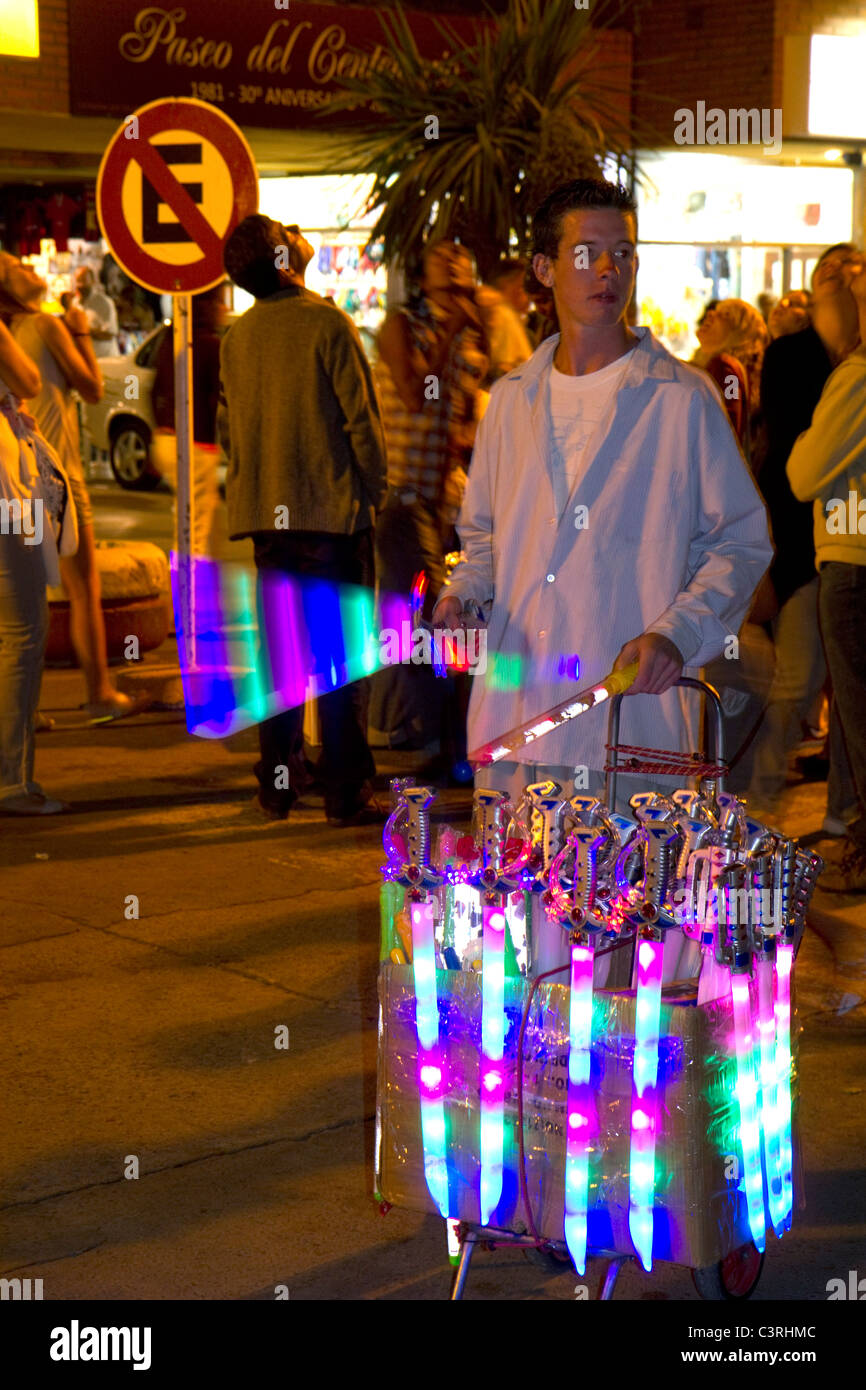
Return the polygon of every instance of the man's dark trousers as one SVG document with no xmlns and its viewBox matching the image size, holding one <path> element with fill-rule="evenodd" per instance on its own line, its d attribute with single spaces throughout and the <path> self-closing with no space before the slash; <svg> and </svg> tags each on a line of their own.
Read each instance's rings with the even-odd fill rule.
<svg viewBox="0 0 866 1390">
<path fill-rule="evenodd" d="M 864 714 L 864 697 L 866 693 L 866 644 L 863 639 L 866 626 L 866 565 L 830 561 L 822 563 L 820 570 L 819 609 L 823 641 L 852 777 L 859 799 L 859 817 L 849 826 L 848 835 L 860 851 L 866 855 L 866 718 Z"/>
<path fill-rule="evenodd" d="M 317 771 L 324 787 L 326 815 L 343 819 L 358 810 L 368 799 L 363 786 L 375 774 L 375 764 L 366 739 L 368 681 L 362 680 L 341 686 L 317 699 L 323 747 Z M 260 532 L 253 535 L 255 563 L 258 571 L 279 571 L 306 580 L 324 580 L 334 585 L 343 584 L 372 588 L 374 584 L 373 530 L 368 528 L 350 536 L 321 532 Z M 289 810 L 309 780 L 303 764 L 303 704 L 259 724 L 261 760 L 255 769 L 263 805 L 279 813 Z M 329 671 L 335 633 L 320 622 L 309 621 L 310 637 L 316 670 Z M 259 623 L 261 633 L 267 631 L 263 608 L 263 589 L 261 578 L 258 587 Z M 279 775 L 280 768 L 288 768 L 288 789 L 284 788 L 285 774 Z"/>
</svg>

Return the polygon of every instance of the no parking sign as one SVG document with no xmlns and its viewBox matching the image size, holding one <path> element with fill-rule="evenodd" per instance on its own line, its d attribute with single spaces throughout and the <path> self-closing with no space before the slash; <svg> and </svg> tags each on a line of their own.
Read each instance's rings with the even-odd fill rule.
<svg viewBox="0 0 866 1390">
<path fill-rule="evenodd" d="M 190 294 L 208 289 L 223 279 L 223 250 L 226 240 L 241 219 L 258 209 L 258 181 L 252 153 L 240 129 L 216 108 L 198 100 L 178 99 L 149 103 L 127 118 L 107 147 L 97 178 L 97 211 L 102 231 L 121 267 L 138 283 L 159 293 Z"/>
<path fill-rule="evenodd" d="M 225 243 L 238 223 L 258 207 L 258 180 L 252 153 L 240 129 L 217 108 L 196 99 L 170 99 L 149 103 L 127 117 L 106 148 L 97 179 L 97 212 L 103 235 L 124 272 L 147 289 L 174 295 L 175 420 L 177 453 L 177 525 L 179 636 L 185 643 L 187 663 L 195 668 L 193 568 L 191 559 L 193 527 L 193 484 L 191 295 L 212 287 L 224 279 L 223 254 Z"/>
</svg>

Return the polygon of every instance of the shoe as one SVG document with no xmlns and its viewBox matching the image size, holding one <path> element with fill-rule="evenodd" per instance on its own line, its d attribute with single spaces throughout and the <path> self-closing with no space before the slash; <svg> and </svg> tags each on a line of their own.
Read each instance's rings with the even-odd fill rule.
<svg viewBox="0 0 866 1390">
<path fill-rule="evenodd" d="M 866 849 L 854 842 L 849 840 L 846 851 L 837 864 L 827 869 L 819 876 L 817 885 L 822 891 L 853 894 L 866 893 Z"/>
<path fill-rule="evenodd" d="M 58 800 L 50 798 L 40 793 L 22 793 L 0 799 L 0 812 L 11 815 L 30 816 L 40 816 L 58 814 L 69 809 L 68 804 Z"/>
<path fill-rule="evenodd" d="M 350 810 L 326 808 L 326 818 L 328 825 L 337 828 L 346 828 L 352 826 L 361 826 L 369 824 L 382 824 L 387 818 L 387 813 L 374 796 L 370 782 L 365 782 L 359 790 L 359 802 Z"/>
<path fill-rule="evenodd" d="M 119 691 L 115 691 L 110 699 L 105 701 L 89 703 L 85 705 L 89 725 L 97 725 L 109 723 L 119 719 L 138 714 L 149 708 L 152 702 L 142 696 L 136 700 Z"/>
<path fill-rule="evenodd" d="M 268 821 L 284 821 L 289 818 L 290 810 L 298 804 L 297 799 L 286 806 L 277 806 L 266 803 L 262 800 L 261 793 L 257 792 L 252 799 L 253 804 Z"/>
<path fill-rule="evenodd" d="M 826 835 L 835 838 L 840 838 L 845 837 L 848 833 L 848 826 L 846 822 L 827 813 L 822 823 L 822 829 Z"/>
<path fill-rule="evenodd" d="M 829 759 L 817 754 L 797 758 L 797 767 L 802 776 L 804 781 L 812 783 L 826 781 L 829 774 Z"/>
<path fill-rule="evenodd" d="M 36 716 L 34 723 L 34 733 L 53 731 L 56 727 L 56 721 L 52 718 L 44 714 L 38 710 Z"/>
</svg>

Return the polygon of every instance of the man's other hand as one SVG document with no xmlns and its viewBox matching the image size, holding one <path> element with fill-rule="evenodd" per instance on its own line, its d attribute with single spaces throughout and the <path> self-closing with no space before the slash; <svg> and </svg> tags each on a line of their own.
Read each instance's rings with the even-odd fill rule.
<svg viewBox="0 0 866 1390">
<path fill-rule="evenodd" d="M 445 596 L 438 601 L 434 609 L 432 617 L 432 627 L 439 628 L 457 630 L 464 626 L 462 617 L 463 609 L 461 601 L 454 596 Z"/>
<path fill-rule="evenodd" d="M 623 646 L 614 664 L 615 671 L 637 660 L 639 664 L 638 674 L 634 682 L 626 693 L 630 695 L 641 693 L 661 694 L 673 686 L 682 674 L 683 658 L 675 644 L 662 635 L 650 632 L 631 640 Z"/>
</svg>

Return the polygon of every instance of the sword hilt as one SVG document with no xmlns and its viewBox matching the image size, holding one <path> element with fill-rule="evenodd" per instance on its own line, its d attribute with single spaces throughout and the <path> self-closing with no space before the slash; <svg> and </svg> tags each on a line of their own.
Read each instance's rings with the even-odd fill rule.
<svg viewBox="0 0 866 1390">
<path fill-rule="evenodd" d="M 551 902 L 557 915 L 569 928 L 589 932 L 600 932 L 606 928 L 606 919 L 597 902 L 599 854 L 609 843 L 609 834 L 603 829 L 579 825 L 571 834 L 566 845 L 551 865 L 549 884 Z M 569 891 L 563 887 L 562 870 L 566 857 L 573 852 L 572 884 Z"/>
<path fill-rule="evenodd" d="M 725 950 L 726 961 L 734 973 L 745 973 L 750 969 L 752 952 L 752 919 L 751 914 L 752 894 L 746 890 L 746 906 L 745 921 L 740 920 L 742 915 L 739 910 L 747 880 L 747 869 L 744 863 L 736 861 L 722 868 L 717 884 L 720 903 L 724 904 Z M 733 915 L 733 922 L 729 908 L 732 897 L 737 909 Z M 722 923 L 720 913 L 720 937 Z"/>
<path fill-rule="evenodd" d="M 402 873 L 398 881 L 417 890 L 426 891 L 439 886 L 445 876 L 430 865 L 430 831 L 429 808 L 435 798 L 435 792 L 428 787 L 406 787 L 402 793 L 407 807 L 407 849 L 408 859 L 404 864 Z"/>
<path fill-rule="evenodd" d="M 540 863 L 536 871 L 534 887 L 544 890 L 552 861 L 564 845 L 563 813 L 568 803 L 563 799 L 561 785 L 552 779 L 526 786 L 525 795 L 531 808 L 530 821 L 533 845 L 540 859 Z"/>
<path fill-rule="evenodd" d="M 476 833 L 476 843 L 480 852 L 480 864 L 469 880 L 485 894 L 498 894 L 510 892 L 518 886 L 517 876 L 506 875 L 504 864 L 507 824 L 504 811 L 509 804 L 506 793 L 496 790 L 476 789 L 474 797 L 474 810 Z M 523 864 L 512 866 L 519 871 Z M 530 851 L 527 845 L 525 859 Z"/>
</svg>

